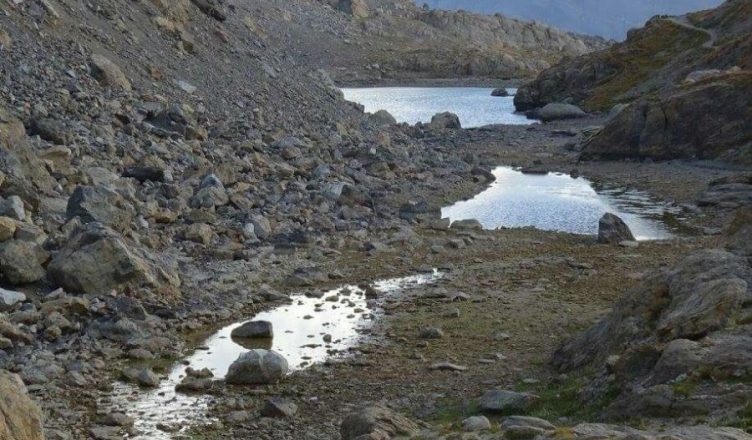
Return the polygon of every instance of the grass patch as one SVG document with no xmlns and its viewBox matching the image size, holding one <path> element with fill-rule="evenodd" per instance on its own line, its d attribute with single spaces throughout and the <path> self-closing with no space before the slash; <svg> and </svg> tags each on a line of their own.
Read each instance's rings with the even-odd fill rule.
<svg viewBox="0 0 752 440">
<path fill-rule="evenodd" d="M 517 391 L 528 392 L 538 395 L 540 399 L 527 415 L 551 421 L 564 417 L 574 422 L 585 421 L 592 421 L 597 418 L 598 412 L 610 404 L 618 395 L 618 389 L 614 388 L 609 389 L 605 395 L 595 401 L 587 404 L 583 403 L 581 392 L 588 381 L 582 376 L 571 378 L 557 384 L 527 384 L 521 381 L 515 387 Z"/>
</svg>

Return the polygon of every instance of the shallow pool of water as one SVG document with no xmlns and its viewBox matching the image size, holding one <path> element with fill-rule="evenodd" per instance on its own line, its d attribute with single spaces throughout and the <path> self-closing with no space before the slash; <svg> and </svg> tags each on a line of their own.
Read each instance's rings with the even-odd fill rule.
<svg viewBox="0 0 752 440">
<path fill-rule="evenodd" d="M 681 219 L 681 208 L 655 200 L 645 193 L 635 190 L 619 188 L 597 187 L 585 178 L 573 178 L 567 174 L 551 173 L 544 175 L 525 174 L 510 167 L 500 167 L 493 170 L 496 180 L 490 187 L 470 200 L 459 202 L 442 210 L 442 216 L 454 221 L 466 219 L 476 219 L 487 229 L 526 227 L 534 227 L 538 229 L 588 235 L 595 235 L 598 231 L 598 221 L 605 212 L 615 213 L 626 222 L 638 240 L 668 239 L 677 231 L 667 220 Z"/>
<path fill-rule="evenodd" d="M 503 124 L 526 125 L 535 122 L 524 115 L 516 113 L 512 97 L 491 97 L 492 88 L 455 87 L 379 87 L 377 88 L 346 88 L 342 89 L 346 99 L 363 105 L 366 112 L 373 113 L 379 110 L 387 110 L 398 122 L 412 124 L 419 122 L 429 122 L 435 114 L 448 111 L 457 114 L 464 129 L 494 124 Z M 517 89 L 508 89 L 512 96 Z"/>
<path fill-rule="evenodd" d="M 314 296 L 301 294 L 292 296 L 290 303 L 253 316 L 251 320 L 266 320 L 272 323 L 275 337 L 270 340 L 233 340 L 230 335 L 233 329 L 243 324 L 246 320 L 226 326 L 207 338 L 195 352 L 172 367 L 168 377 L 156 389 L 144 391 L 132 385 L 118 382 L 107 406 L 114 410 L 125 412 L 134 418 L 139 435 L 131 438 L 161 440 L 171 438 L 171 434 L 159 430 L 157 426 L 162 424 L 183 430 L 198 419 L 208 422 L 206 415 L 208 397 L 200 395 L 177 393 L 174 388 L 183 379 L 187 366 L 197 370 L 207 368 L 213 372 L 215 380 L 223 378 L 232 362 L 242 353 L 251 348 L 261 348 L 272 349 L 285 356 L 292 372 L 341 354 L 359 341 L 361 331 L 366 328 L 378 312 L 379 300 L 366 300 L 365 290 L 353 285 L 348 285 Z M 405 289 L 428 283 L 441 277 L 438 271 L 431 273 L 377 281 L 370 286 L 385 296 L 394 295 Z"/>
</svg>

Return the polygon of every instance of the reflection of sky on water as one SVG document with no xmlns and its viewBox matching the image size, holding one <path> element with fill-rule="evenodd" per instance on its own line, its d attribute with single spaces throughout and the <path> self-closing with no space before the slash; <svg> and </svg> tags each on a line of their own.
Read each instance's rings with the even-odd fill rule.
<svg viewBox="0 0 752 440">
<path fill-rule="evenodd" d="M 382 88 L 342 88 L 346 100 L 363 104 L 366 112 L 373 113 L 379 110 L 387 110 L 400 123 L 408 123 L 412 125 L 418 122 L 429 122 L 435 114 L 448 111 L 457 114 L 464 129 L 494 124 L 528 125 L 536 121 L 527 119 L 525 115 L 515 113 L 513 97 L 492 97 L 490 88 L 456 87 L 384 87 Z M 516 89 L 507 89 L 512 94 L 516 93 Z"/>
<path fill-rule="evenodd" d="M 544 175 L 525 174 L 508 167 L 499 167 L 493 172 L 497 179 L 489 188 L 470 200 L 459 202 L 442 210 L 442 217 L 448 217 L 453 221 L 464 219 L 477 219 L 485 228 L 489 229 L 532 226 L 542 230 L 558 231 L 589 235 L 597 234 L 599 218 L 606 212 L 611 212 L 619 216 L 627 223 L 638 240 L 663 239 L 672 237 L 672 231 L 661 219 L 665 213 L 679 214 L 680 210 L 676 207 L 655 201 L 643 192 L 624 189 L 607 189 L 596 191 L 589 180 L 582 178 L 573 178 L 568 175 L 555 173 Z"/>
</svg>

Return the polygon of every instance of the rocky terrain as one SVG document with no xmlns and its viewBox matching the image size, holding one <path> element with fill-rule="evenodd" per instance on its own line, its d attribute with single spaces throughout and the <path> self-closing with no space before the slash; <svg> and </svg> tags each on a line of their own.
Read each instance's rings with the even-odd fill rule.
<svg viewBox="0 0 752 440">
<path fill-rule="evenodd" d="M 623 40 L 630 29 L 642 26 L 648 18 L 658 14 L 670 14 L 674 15 L 716 7 L 724 1 L 720 0 L 635 0 L 628 2 L 616 0 L 588 0 L 584 1 L 564 0 L 531 0 L 523 2 L 512 0 L 435 0 L 415 1 L 419 4 L 427 4 L 433 8 L 453 10 L 460 9 L 488 14 L 501 13 L 505 15 L 526 20 L 540 21 L 562 29 L 588 35 L 596 35 L 619 41 Z"/>
<path fill-rule="evenodd" d="M 353 353 L 284 377 L 283 358 L 265 353 L 243 357 L 248 364 L 226 383 L 194 370 L 182 390 L 212 395 L 208 417 L 140 434 L 193 438 L 317 438 L 383 438 L 399 434 L 439 438 L 513 436 L 625 437 L 663 431 L 685 438 L 749 438 L 748 377 L 749 238 L 750 173 L 746 166 L 692 161 L 671 163 L 577 162 L 595 127 L 611 124 L 605 117 L 582 114 L 575 120 L 559 121 L 555 110 L 549 124 L 461 130 L 453 114 L 438 115 L 431 124 L 397 125 L 387 112 L 365 115 L 358 105 L 344 101 L 327 71 L 342 73 L 402 38 L 411 52 L 424 43 L 403 31 L 416 19 L 432 25 L 425 41 L 464 43 L 465 21 L 493 48 L 502 29 L 520 39 L 503 47 L 521 62 L 509 74 L 528 74 L 570 52 L 583 52 L 603 43 L 508 19 L 421 11 L 403 3 L 290 1 L 227 2 L 216 0 L 121 2 L 22 0 L 0 6 L 0 415 L 0 439 L 114 439 L 136 434 L 139 413 L 113 402 L 117 383 L 133 383 L 132 402 L 157 385 L 175 362 L 201 345 L 202 336 L 217 327 L 289 301 L 289 294 L 351 283 L 365 286 L 377 279 L 442 269 L 445 278 L 377 303 L 383 312 Z M 647 191 L 684 208 L 688 237 L 638 245 L 596 244 L 594 238 L 526 229 L 483 231 L 472 221 L 449 226 L 439 208 L 478 192 L 492 181 L 491 168 L 503 164 L 572 172 Z M 672 388 L 661 417 L 676 417 L 663 426 L 644 399 L 667 396 L 666 387 Z M 617 422 L 625 407 L 639 430 L 593 422 Z M 264 364 L 263 383 L 243 377 L 245 369 Z M 625 366 L 635 342 L 649 354 Z M 623 329 L 621 318 L 662 326 Z M 612 311 L 607 310 L 628 286 L 636 289 Z M 661 367 L 660 358 L 682 357 L 675 369 Z M 445 53 L 423 46 L 429 57 L 443 64 Z M 643 304 L 657 282 L 666 287 L 653 295 L 658 304 Z M 378 31 L 385 35 L 371 50 L 361 50 Z M 422 73 L 458 73 L 431 67 Z M 697 366 L 711 373 L 689 374 Z"/>
<path fill-rule="evenodd" d="M 626 41 L 591 56 L 578 57 L 549 69 L 518 93 L 514 101 L 519 110 L 527 110 L 554 102 L 565 102 L 577 104 L 590 111 L 610 111 L 613 119 L 584 149 L 584 158 L 648 158 L 660 160 L 676 158 L 722 159 L 731 162 L 750 162 L 749 92 L 750 44 L 752 36 L 752 7 L 747 0 L 726 1 L 717 9 L 675 17 L 656 16 L 644 28 L 632 31 Z"/>
<path fill-rule="evenodd" d="M 422 78 L 530 78 L 565 57 L 579 55 L 608 46 L 603 39 L 567 33 L 545 25 L 512 19 L 501 15 L 487 16 L 465 12 L 451 12 L 422 9 L 409 0 L 328 0 L 333 8 L 329 12 L 313 4 L 298 12 L 306 20 L 296 25 L 304 27 L 298 31 L 304 36 L 300 49 L 308 61 L 328 70 L 340 84 L 370 84 L 392 80 L 413 82 Z M 285 27 L 292 30 L 296 27 L 294 20 Z M 318 25 L 311 29 L 310 22 L 313 18 Z"/>
</svg>

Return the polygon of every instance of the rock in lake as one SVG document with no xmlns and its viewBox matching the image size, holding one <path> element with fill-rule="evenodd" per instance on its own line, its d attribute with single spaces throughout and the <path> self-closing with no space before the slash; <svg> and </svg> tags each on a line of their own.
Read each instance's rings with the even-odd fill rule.
<svg viewBox="0 0 752 440">
<path fill-rule="evenodd" d="M 496 97 L 506 97 L 511 96 L 506 88 L 497 88 L 492 91 L 491 96 Z"/>
<path fill-rule="evenodd" d="M 273 338 L 273 327 L 271 322 L 267 321 L 251 321 L 243 324 L 239 327 L 232 330 L 231 335 L 232 338 Z"/>
<path fill-rule="evenodd" d="M 273 384 L 278 382 L 285 377 L 289 369 L 287 361 L 283 356 L 276 352 L 270 350 L 258 349 L 254 349 L 240 355 L 236 361 L 231 364 L 227 373 L 225 380 L 227 384 L 242 385 L 254 385 Z"/>
<path fill-rule="evenodd" d="M 635 241 L 635 238 L 629 228 L 623 220 L 617 216 L 611 213 L 606 213 L 599 221 L 598 242 L 605 244 L 618 244 L 627 241 Z"/>
</svg>

